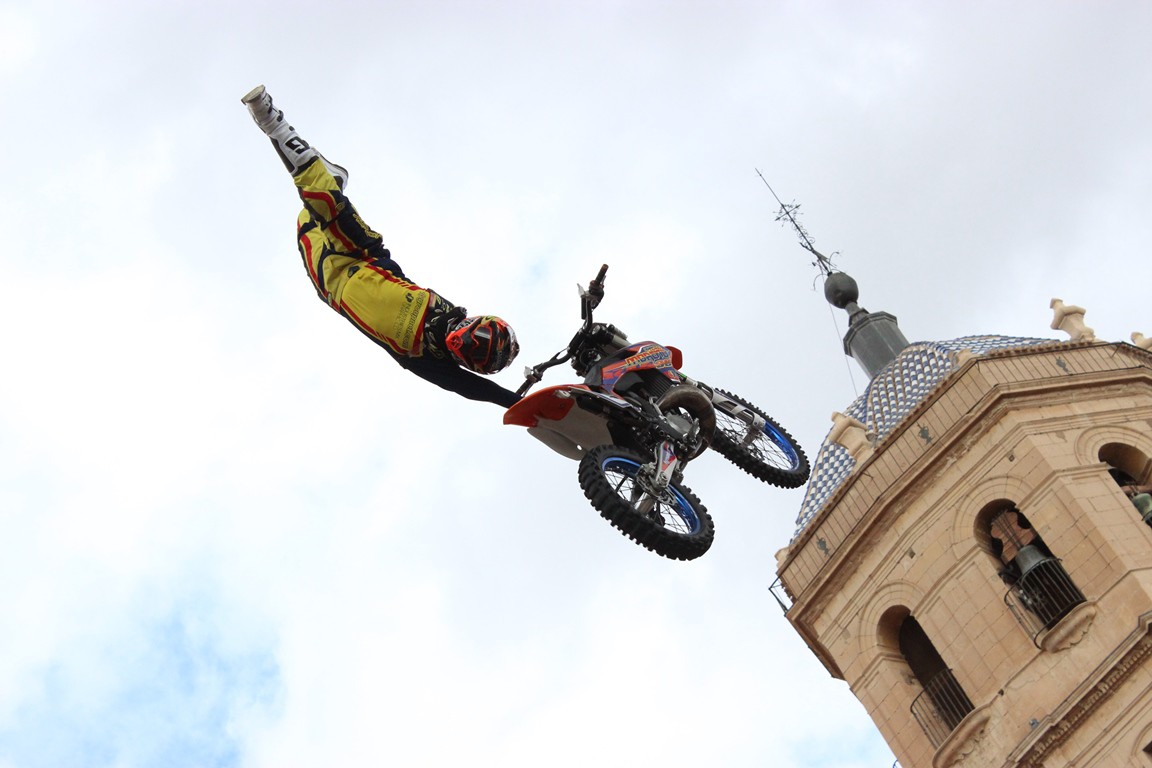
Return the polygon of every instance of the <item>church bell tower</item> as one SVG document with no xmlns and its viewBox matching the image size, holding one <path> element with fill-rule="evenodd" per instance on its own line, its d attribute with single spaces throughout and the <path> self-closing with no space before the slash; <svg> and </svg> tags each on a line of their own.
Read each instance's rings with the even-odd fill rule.
<svg viewBox="0 0 1152 768">
<path fill-rule="evenodd" d="M 854 280 L 834 271 L 824 285 L 829 302 L 850 314 L 845 349 L 871 377 L 864 394 L 833 418 L 833 426 L 816 459 L 791 543 L 777 554 L 778 585 L 789 621 L 832 676 L 847 681 L 904 767 L 1152 767 L 1152 365 L 1152 341 L 1133 333 L 1133 344 L 1102 341 L 1084 323 L 1084 310 L 1053 299 L 1053 328 L 1068 335 L 1062 339 L 975 336 L 945 341 L 908 343 L 893 316 L 862 309 Z"/>
</svg>

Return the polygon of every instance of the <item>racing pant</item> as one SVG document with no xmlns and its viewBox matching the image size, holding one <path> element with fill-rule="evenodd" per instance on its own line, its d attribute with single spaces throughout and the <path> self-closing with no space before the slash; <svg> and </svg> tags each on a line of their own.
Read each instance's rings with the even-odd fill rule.
<svg viewBox="0 0 1152 768">
<path fill-rule="evenodd" d="M 298 246 L 306 269 L 320 297 L 368 336 L 397 354 L 408 357 L 422 355 L 424 321 L 431 298 L 430 292 L 406 280 L 402 271 L 383 244 L 381 236 L 366 225 L 323 163 L 317 158 L 293 177 L 304 207 L 297 219 Z"/>
</svg>

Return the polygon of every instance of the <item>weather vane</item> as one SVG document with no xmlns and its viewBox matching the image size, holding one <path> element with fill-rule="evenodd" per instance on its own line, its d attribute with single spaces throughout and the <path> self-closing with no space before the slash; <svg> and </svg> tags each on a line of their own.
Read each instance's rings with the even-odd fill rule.
<svg viewBox="0 0 1152 768">
<path fill-rule="evenodd" d="M 796 203 L 783 203 L 760 171 L 756 169 L 757 174 L 772 194 L 780 207 L 776 216 L 775 221 L 789 224 L 797 234 L 802 247 L 815 256 L 816 260 L 813 264 L 827 277 L 835 271 L 835 267 L 830 257 L 824 255 L 816 249 L 812 239 L 798 219 L 800 205 Z M 833 256 L 838 255 L 834 251 Z"/>
</svg>

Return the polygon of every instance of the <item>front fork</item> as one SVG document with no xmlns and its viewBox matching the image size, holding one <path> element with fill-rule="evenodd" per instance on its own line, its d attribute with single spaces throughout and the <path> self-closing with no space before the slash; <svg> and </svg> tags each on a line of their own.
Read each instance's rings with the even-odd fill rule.
<svg viewBox="0 0 1152 768">
<path fill-rule="evenodd" d="M 682 462 L 677 455 L 672 441 L 664 440 L 655 448 L 653 463 L 645 464 L 640 470 L 641 482 L 637 483 L 633 494 L 642 497 L 633 499 L 633 503 L 640 515 L 648 515 L 659 500 L 665 497 L 670 483 L 677 479 Z"/>
</svg>

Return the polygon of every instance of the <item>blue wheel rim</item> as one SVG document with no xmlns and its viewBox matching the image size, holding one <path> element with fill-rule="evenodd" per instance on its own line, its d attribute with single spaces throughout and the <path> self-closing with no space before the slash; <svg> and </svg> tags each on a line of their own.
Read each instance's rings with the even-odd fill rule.
<svg viewBox="0 0 1152 768">
<path fill-rule="evenodd" d="M 671 509 L 683 522 L 688 529 L 688 534 L 694 534 L 700 531 L 701 527 L 700 521 L 693 506 L 687 500 L 675 487 L 670 485 L 667 489 L 675 503 L 670 504 L 659 502 L 661 506 Z M 601 469 L 606 473 L 610 470 L 615 470 L 631 479 L 635 479 L 641 465 L 633 460 L 617 456 L 611 456 L 604 459 L 601 464 Z"/>
<path fill-rule="evenodd" d="M 772 424 L 765 422 L 764 432 L 767 436 L 781 451 L 789 459 L 792 469 L 799 467 L 799 458 L 791 441 L 785 438 L 774 428 Z"/>
</svg>

